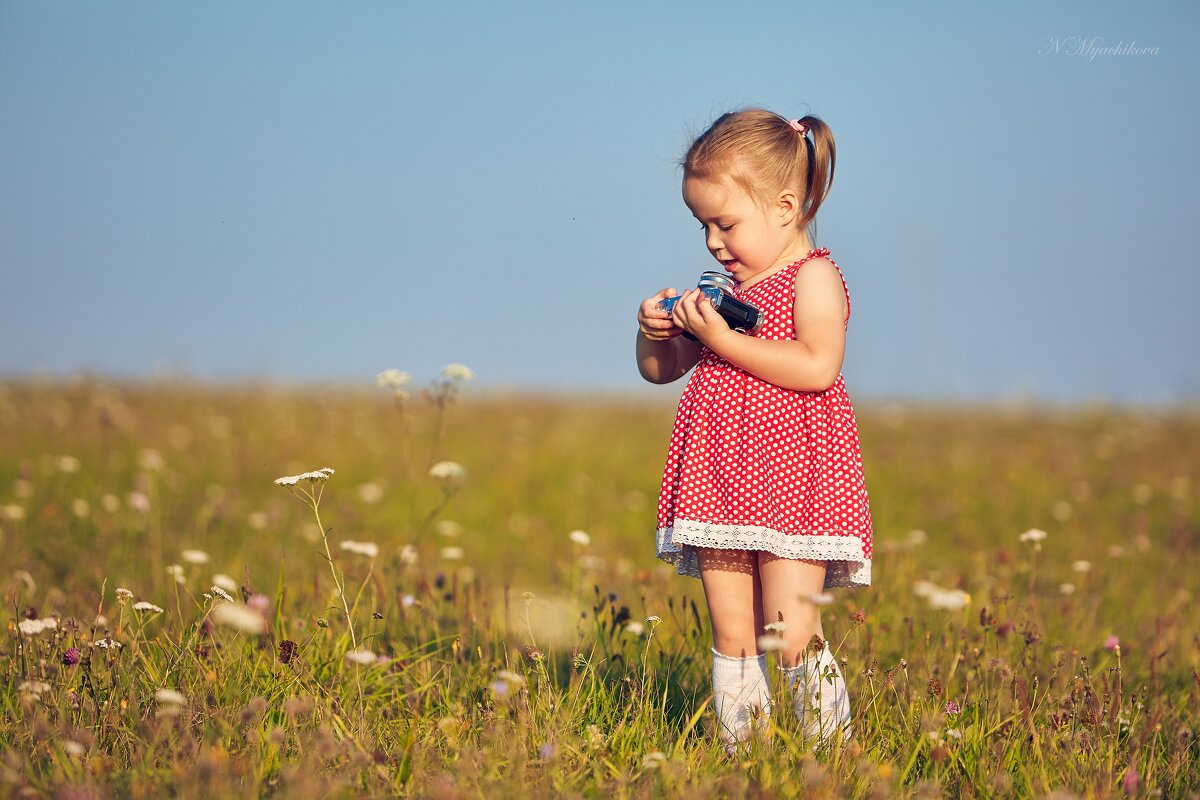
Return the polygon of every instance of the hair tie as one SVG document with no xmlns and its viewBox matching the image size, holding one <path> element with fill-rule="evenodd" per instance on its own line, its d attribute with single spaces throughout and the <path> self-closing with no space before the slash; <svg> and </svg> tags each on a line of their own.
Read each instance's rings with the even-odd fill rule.
<svg viewBox="0 0 1200 800">
<path fill-rule="evenodd" d="M 807 126 L 803 123 L 796 119 L 793 119 L 788 122 L 791 128 L 799 133 L 803 137 L 807 132 Z"/>
</svg>

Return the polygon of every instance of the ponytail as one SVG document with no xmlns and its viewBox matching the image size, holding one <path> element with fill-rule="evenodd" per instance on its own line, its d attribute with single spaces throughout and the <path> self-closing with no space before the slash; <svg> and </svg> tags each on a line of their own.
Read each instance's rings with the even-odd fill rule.
<svg viewBox="0 0 1200 800">
<path fill-rule="evenodd" d="M 816 214 L 831 190 L 836 158 L 835 144 L 831 130 L 819 117 L 808 115 L 799 120 L 790 121 L 772 112 L 753 108 L 724 114 L 693 142 L 681 162 L 686 176 L 702 178 L 728 177 L 758 199 L 764 200 L 785 189 L 791 189 L 802 195 L 800 216 L 796 225 L 805 230 L 814 222 Z"/>
</svg>

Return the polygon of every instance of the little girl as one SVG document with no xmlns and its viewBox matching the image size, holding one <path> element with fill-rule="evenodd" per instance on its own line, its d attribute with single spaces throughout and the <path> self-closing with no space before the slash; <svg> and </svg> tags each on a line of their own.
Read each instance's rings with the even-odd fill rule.
<svg viewBox="0 0 1200 800">
<path fill-rule="evenodd" d="M 813 745 L 849 736 L 850 707 L 840 667 L 825 643 L 819 613 L 826 587 L 870 585 L 872 529 L 855 416 L 840 372 L 850 311 L 847 284 L 826 248 L 813 248 L 808 229 L 830 188 L 835 166 L 835 142 L 828 126 L 814 115 L 791 121 L 765 110 L 751 109 L 723 115 L 692 143 L 684 159 L 683 199 L 704 230 L 707 249 L 737 283 L 735 295 L 763 312 L 763 325 L 750 334 L 732 330 L 699 289 L 686 290 L 668 314 L 659 304 L 677 292 L 666 288 L 642 302 L 638 314 L 637 359 L 641 375 L 652 383 L 672 383 L 696 366 L 679 404 L 663 478 L 658 508 L 657 553 L 683 574 L 701 578 L 713 627 L 713 693 L 720 740 L 731 754 L 772 711 L 764 650 L 776 650 L 795 711 Z"/>
</svg>

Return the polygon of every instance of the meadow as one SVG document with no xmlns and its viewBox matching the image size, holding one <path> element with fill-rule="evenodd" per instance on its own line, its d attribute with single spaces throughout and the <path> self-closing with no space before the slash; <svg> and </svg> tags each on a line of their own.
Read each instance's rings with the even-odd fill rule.
<svg viewBox="0 0 1200 800">
<path fill-rule="evenodd" d="M 765 739 L 733 759 L 715 742 L 709 701 L 710 639 L 700 585 L 653 558 L 655 502 L 677 391 L 663 391 L 663 400 L 477 395 L 465 369 L 452 369 L 425 385 L 393 373 L 361 387 L 220 387 L 175 383 L 124 385 L 95 379 L 0 382 L 0 564 L 6 631 L 0 654 L 0 796 L 60 798 L 341 797 L 1165 797 L 1200 797 L 1200 612 L 1197 605 L 1200 525 L 1200 413 L 1195 409 L 860 406 L 859 419 L 875 527 L 874 586 L 835 593 L 822 613 L 829 644 L 843 663 L 854 715 L 851 741 L 814 752 L 789 713 L 777 713 Z"/>
</svg>

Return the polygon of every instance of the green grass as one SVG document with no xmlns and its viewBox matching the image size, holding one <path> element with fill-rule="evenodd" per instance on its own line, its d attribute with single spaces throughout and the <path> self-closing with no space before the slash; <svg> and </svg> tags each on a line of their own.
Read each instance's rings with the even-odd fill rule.
<svg viewBox="0 0 1200 800">
<path fill-rule="evenodd" d="M 860 408 L 859 416 L 877 540 L 872 588 L 837 592 L 823 625 L 845 667 L 854 715 L 854 739 L 814 757 L 787 713 L 749 755 L 731 761 L 715 742 L 709 701 L 710 635 L 698 582 L 677 576 L 653 557 L 654 504 L 673 413 L 671 404 L 512 397 L 449 401 L 438 387 L 397 407 L 385 393 L 115 385 L 90 381 L 0 384 L 0 570 L 8 625 L 1 652 L 0 797 L 240 797 L 773 796 L 794 797 L 1193 796 L 1200 790 L 1200 613 L 1197 608 L 1200 418 L 1194 411 Z M 217 572 L 236 579 L 235 605 L 261 608 L 264 634 L 213 623 L 208 593 Z M 312 509 L 273 479 L 330 466 L 319 508 L 332 554 L 332 573 Z M 921 579 L 970 593 L 962 611 L 936 610 L 912 590 Z M 464 465 L 461 487 L 428 477 L 428 466 L 446 459 Z M 338 584 L 343 582 L 356 639 L 378 659 L 357 665 Z M 378 545 L 375 559 L 339 548 L 345 539 Z M 19 621 L 54 619 L 55 628 L 26 635 Z M 1048 532 L 1040 544 L 1018 540 L 1031 527 Z M 280 661 L 283 641 L 296 643 L 296 657 Z M 207 553 L 208 564 L 188 562 L 184 550 Z M 162 613 L 134 611 L 135 600 L 153 603 Z M 587 546 L 567 537 L 572 530 L 587 531 Z"/>
</svg>

